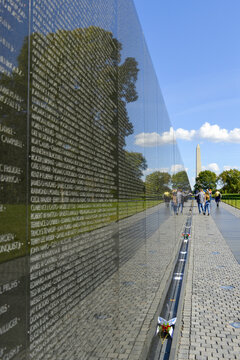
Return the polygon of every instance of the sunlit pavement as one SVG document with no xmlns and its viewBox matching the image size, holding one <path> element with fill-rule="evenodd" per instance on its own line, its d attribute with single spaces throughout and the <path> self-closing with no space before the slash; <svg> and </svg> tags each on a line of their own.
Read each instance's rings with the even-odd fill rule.
<svg viewBox="0 0 240 360">
<path fill-rule="evenodd" d="M 240 266 L 214 220 L 216 208 L 212 207 L 212 215 L 208 216 L 199 214 L 195 203 L 194 211 L 190 254 L 185 297 L 182 319 L 178 319 L 182 322 L 181 332 L 177 355 L 177 360 L 197 360 L 240 359 L 240 328 L 238 328 L 240 319 Z M 235 215 L 240 223 L 240 210 L 233 209 L 229 206 L 221 203 L 219 211 L 223 210 Z M 236 241 L 233 246 L 236 252 Z M 240 240 L 238 243 L 240 248 Z"/>
</svg>

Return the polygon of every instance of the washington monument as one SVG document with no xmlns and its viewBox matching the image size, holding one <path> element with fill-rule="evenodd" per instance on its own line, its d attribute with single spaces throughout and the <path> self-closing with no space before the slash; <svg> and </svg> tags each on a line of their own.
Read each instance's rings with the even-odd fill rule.
<svg viewBox="0 0 240 360">
<path fill-rule="evenodd" d="M 196 178 L 201 171 L 201 158 L 200 147 L 198 143 L 196 150 Z"/>
</svg>

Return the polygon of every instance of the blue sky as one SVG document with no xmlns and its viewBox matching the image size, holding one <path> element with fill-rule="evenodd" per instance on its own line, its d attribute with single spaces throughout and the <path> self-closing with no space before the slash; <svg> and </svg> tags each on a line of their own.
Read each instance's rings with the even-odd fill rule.
<svg viewBox="0 0 240 360">
<path fill-rule="evenodd" d="M 199 1 L 185 0 L 134 0 L 135 5 L 159 82 L 172 124 L 175 131 L 180 151 L 191 182 L 193 185 L 195 174 L 195 152 L 198 142 L 201 148 L 202 164 L 205 168 L 219 173 L 229 167 L 240 167 L 240 48 L 239 44 L 240 38 L 240 0 L 203 0 Z"/>
</svg>

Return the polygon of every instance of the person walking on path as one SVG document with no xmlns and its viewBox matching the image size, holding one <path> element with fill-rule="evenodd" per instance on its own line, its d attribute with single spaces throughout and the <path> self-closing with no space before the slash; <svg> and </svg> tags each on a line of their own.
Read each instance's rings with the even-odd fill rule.
<svg viewBox="0 0 240 360">
<path fill-rule="evenodd" d="M 195 194 L 195 196 L 196 202 L 197 200 L 199 214 L 201 214 L 201 210 L 200 203 L 199 195 L 200 191 L 198 189 Z"/>
<path fill-rule="evenodd" d="M 210 204 L 211 200 L 209 191 L 206 191 L 205 196 L 206 201 L 205 202 L 204 212 L 206 215 L 206 211 L 208 211 L 208 217 L 210 214 Z"/>
<path fill-rule="evenodd" d="M 221 193 L 217 190 L 215 194 L 215 201 L 217 205 L 218 208 L 219 206 L 219 204 L 221 200 Z"/>
<path fill-rule="evenodd" d="M 204 205 L 205 203 L 205 194 L 203 190 L 204 189 L 200 189 L 200 191 L 196 194 L 196 198 L 198 205 L 199 214 L 201 214 L 201 212 L 205 215 Z"/>
</svg>

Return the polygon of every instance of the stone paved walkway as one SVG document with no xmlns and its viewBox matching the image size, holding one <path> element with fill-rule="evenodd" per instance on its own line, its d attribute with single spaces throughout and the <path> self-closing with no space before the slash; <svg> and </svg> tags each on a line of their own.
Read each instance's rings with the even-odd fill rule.
<svg viewBox="0 0 240 360">
<path fill-rule="evenodd" d="M 81 353 L 77 350 L 77 357 L 73 360 L 125 360 L 145 360 L 147 356 L 147 351 L 156 328 L 159 304 L 175 261 L 170 261 L 175 259 L 174 252 L 177 256 L 177 248 L 172 239 L 181 239 L 181 235 L 189 210 L 189 204 L 184 209 L 184 215 L 170 216 L 147 240 L 146 244 L 139 249 L 120 269 L 94 291 L 82 302 L 79 311 L 75 312 L 79 330 L 75 333 L 75 337 L 82 340 Z M 110 318 L 96 320 L 96 314 L 108 314 Z M 147 212 L 156 211 L 150 208 Z M 125 221 L 133 222 L 131 218 Z M 58 360 L 67 358 L 58 357 Z"/>
<path fill-rule="evenodd" d="M 223 202 L 221 202 L 220 205 L 220 207 L 222 207 L 228 211 L 232 214 L 239 218 L 240 218 L 240 210 Z"/>
<path fill-rule="evenodd" d="M 193 212 L 192 234 L 190 251 L 189 266 L 185 291 L 181 333 L 176 358 L 178 360 L 215 360 L 222 359 L 235 360 L 240 360 L 240 329 L 233 328 L 230 324 L 236 321 L 240 321 L 240 267 L 217 227 L 212 217 L 210 216 L 199 215 L 195 206 Z M 232 290 L 227 290 L 222 286 L 232 286 Z M 240 214 L 240 211 L 230 209 L 233 212 Z M 222 204 L 227 211 L 230 207 Z"/>
</svg>

